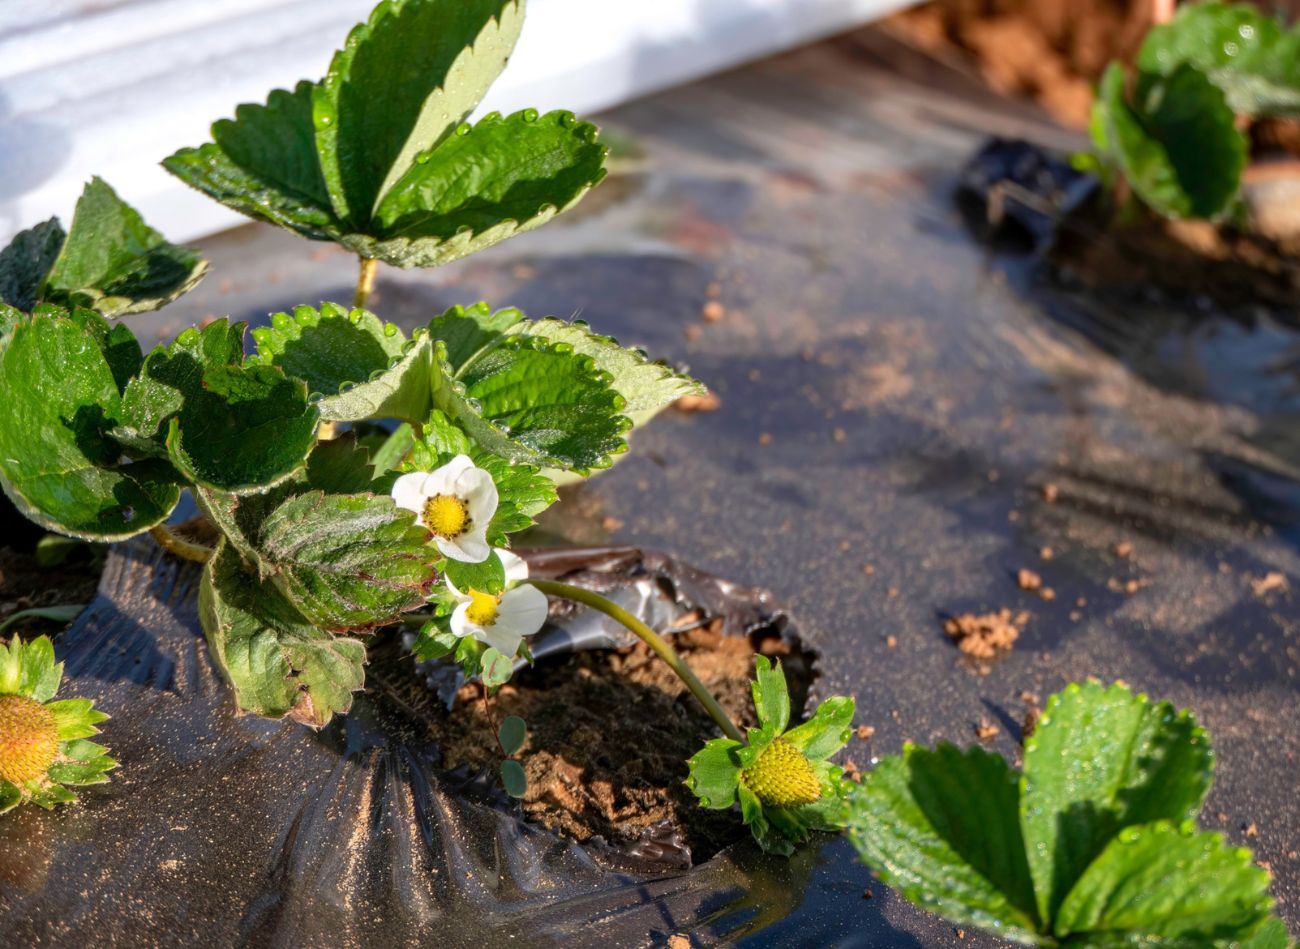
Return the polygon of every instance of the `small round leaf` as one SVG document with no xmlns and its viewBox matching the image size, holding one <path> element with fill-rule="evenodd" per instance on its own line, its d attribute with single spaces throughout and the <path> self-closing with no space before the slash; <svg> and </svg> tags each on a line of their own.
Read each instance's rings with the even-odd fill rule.
<svg viewBox="0 0 1300 949">
<path fill-rule="evenodd" d="M 498 737 L 503 750 L 506 755 L 512 755 L 523 747 L 527 735 L 526 722 L 518 716 L 511 715 L 505 718 L 500 727 Z"/>
<path fill-rule="evenodd" d="M 525 795 L 527 788 L 527 779 L 523 767 L 517 760 L 508 759 L 501 762 L 501 771 L 504 787 L 509 795 L 516 798 L 521 798 Z"/>
</svg>

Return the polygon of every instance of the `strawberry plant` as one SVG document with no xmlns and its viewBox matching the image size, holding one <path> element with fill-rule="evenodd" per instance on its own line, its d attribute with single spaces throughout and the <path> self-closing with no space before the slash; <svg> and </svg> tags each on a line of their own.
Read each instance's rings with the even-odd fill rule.
<svg viewBox="0 0 1300 949">
<path fill-rule="evenodd" d="M 977 926 L 1017 942 L 1046 946 L 1252 946 L 1285 948 L 1289 940 L 1280 922 L 1270 918 L 1269 877 L 1246 849 L 1230 847 L 1220 834 L 1197 829 L 1195 819 L 1212 782 L 1214 760 L 1208 737 L 1191 715 L 1117 685 L 1073 684 L 1048 701 L 1037 728 L 1025 743 L 1023 772 L 1012 769 L 1000 756 L 976 747 L 963 751 L 946 743 L 931 749 L 907 745 L 901 755 L 883 759 L 849 797 L 847 830 L 865 863 L 906 898 L 957 923 Z"/>
<path fill-rule="evenodd" d="M 1300 27 L 1283 28 L 1275 19 L 1246 4 L 1205 3 L 1183 6 L 1171 21 L 1153 28 L 1142 43 L 1132 81 L 1120 64 L 1111 64 L 1102 78 L 1090 125 L 1096 154 L 1088 163 L 1112 184 L 1121 178 L 1145 205 L 1166 217 L 1225 219 L 1238 209 L 1242 174 L 1247 158 L 1247 141 L 1239 126 L 1239 118 L 1300 118 Z"/>
</svg>

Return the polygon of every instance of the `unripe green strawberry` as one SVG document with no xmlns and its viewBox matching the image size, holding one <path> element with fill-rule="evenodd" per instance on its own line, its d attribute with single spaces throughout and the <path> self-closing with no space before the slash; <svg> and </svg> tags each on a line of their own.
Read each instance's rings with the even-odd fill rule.
<svg viewBox="0 0 1300 949">
<path fill-rule="evenodd" d="M 18 785 L 43 777 L 56 759 L 59 747 L 58 732 L 54 714 L 42 704 L 25 696 L 6 694 L 0 696 L 0 778 Z"/>
<path fill-rule="evenodd" d="M 767 806 L 789 807 L 815 803 L 821 795 L 819 782 L 806 757 L 793 744 L 782 738 L 777 738 L 763 749 L 753 763 L 742 771 L 742 782 Z"/>
</svg>

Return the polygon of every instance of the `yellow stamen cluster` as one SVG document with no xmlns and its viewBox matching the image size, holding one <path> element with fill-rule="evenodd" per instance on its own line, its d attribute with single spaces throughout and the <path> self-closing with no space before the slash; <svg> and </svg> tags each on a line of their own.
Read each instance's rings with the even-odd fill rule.
<svg viewBox="0 0 1300 949">
<path fill-rule="evenodd" d="M 465 532 L 470 524 L 467 504 L 461 499 L 452 495 L 439 494 L 427 499 L 423 509 L 423 523 L 434 535 L 446 539 L 452 539 Z"/>
<path fill-rule="evenodd" d="M 807 759 L 794 745 L 782 738 L 777 738 L 761 751 L 754 763 L 743 770 L 741 776 L 743 782 L 765 805 L 787 807 L 815 803 L 821 797 L 820 784 Z"/>
<path fill-rule="evenodd" d="M 471 601 L 466 610 L 465 616 L 473 624 L 485 627 L 490 626 L 495 622 L 501 598 L 501 595 L 494 595 L 471 589 L 469 595 Z"/>
<path fill-rule="evenodd" d="M 57 758 L 59 746 L 56 721 L 53 712 L 39 702 L 25 696 L 6 694 L 0 696 L 0 778 L 18 785 L 43 777 Z"/>
</svg>

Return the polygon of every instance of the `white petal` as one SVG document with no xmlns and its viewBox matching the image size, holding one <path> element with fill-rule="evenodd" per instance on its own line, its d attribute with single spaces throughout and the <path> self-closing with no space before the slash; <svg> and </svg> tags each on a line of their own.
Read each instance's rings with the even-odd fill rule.
<svg viewBox="0 0 1300 949">
<path fill-rule="evenodd" d="M 467 617 L 470 601 L 466 600 L 456 607 L 450 619 L 450 627 L 454 635 L 460 638 L 467 636 L 478 636 L 482 629 L 476 624 L 471 623 Z"/>
<path fill-rule="evenodd" d="M 437 547 L 447 558 L 469 563 L 480 563 L 486 560 L 491 551 L 485 537 L 485 530 L 473 529 L 455 538 L 434 537 Z"/>
<path fill-rule="evenodd" d="M 547 597 L 539 590 L 529 584 L 507 591 L 503 596 L 498 607 L 496 626 L 505 626 L 521 636 L 530 636 L 537 632 L 547 619 L 549 607 Z"/>
<path fill-rule="evenodd" d="M 516 583 L 527 579 L 529 575 L 529 569 L 527 563 L 517 555 L 505 548 L 496 548 L 496 552 L 504 570 L 506 585 Z"/>
<path fill-rule="evenodd" d="M 462 472 L 456 480 L 455 493 L 466 501 L 469 516 L 473 524 L 482 526 L 486 529 L 497 509 L 499 498 L 497 489 L 491 475 L 482 469 L 471 468 Z"/>
<path fill-rule="evenodd" d="M 460 603 L 469 603 L 471 599 L 468 594 L 462 592 L 455 586 L 448 574 L 444 573 L 442 577 L 444 583 L 448 589 Z"/>
<path fill-rule="evenodd" d="M 456 487 L 457 480 L 466 469 L 474 467 L 470 458 L 464 455 L 458 455 L 449 462 L 427 474 L 421 489 L 426 497 L 439 495 L 462 496 Z"/>
<path fill-rule="evenodd" d="M 422 514 L 425 497 L 422 491 L 423 484 L 427 476 L 425 472 L 411 472 L 401 476 L 394 482 L 391 493 L 396 505 L 401 508 Z"/>
<path fill-rule="evenodd" d="M 508 657 L 514 658 L 522 641 L 522 635 L 498 623 L 490 627 L 483 628 L 477 636 L 479 640 L 496 649 Z"/>
</svg>

